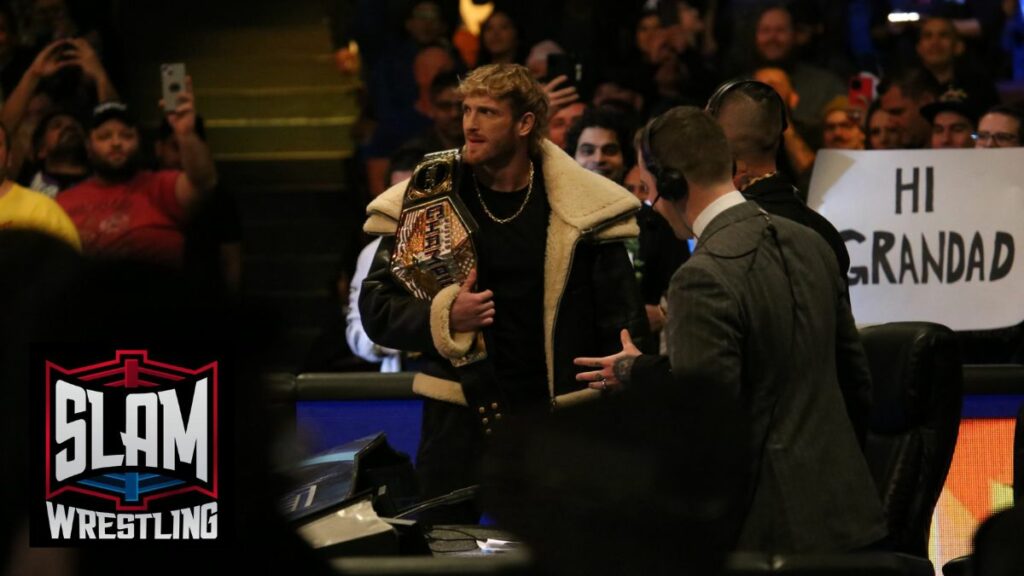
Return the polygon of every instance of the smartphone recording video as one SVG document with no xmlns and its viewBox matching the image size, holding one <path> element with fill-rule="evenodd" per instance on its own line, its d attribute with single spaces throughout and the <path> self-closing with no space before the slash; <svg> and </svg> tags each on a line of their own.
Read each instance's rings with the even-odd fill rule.
<svg viewBox="0 0 1024 576">
<path fill-rule="evenodd" d="M 172 112 L 177 108 L 178 102 L 178 95 L 184 90 L 185 86 L 186 69 L 184 63 L 167 63 L 161 65 L 162 95 L 165 112 Z"/>
</svg>

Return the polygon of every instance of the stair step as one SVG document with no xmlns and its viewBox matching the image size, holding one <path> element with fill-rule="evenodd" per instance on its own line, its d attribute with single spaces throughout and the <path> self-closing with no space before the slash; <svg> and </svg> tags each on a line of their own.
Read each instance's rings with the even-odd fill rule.
<svg viewBox="0 0 1024 576">
<path fill-rule="evenodd" d="M 247 195 L 240 209 L 243 218 L 249 223 L 269 225 L 283 221 L 304 220 L 324 220 L 326 224 L 333 226 L 340 220 L 344 221 L 351 211 L 350 203 L 341 192 L 332 191 L 320 193 L 302 192 L 254 193 Z"/>
<path fill-rule="evenodd" d="M 243 222 L 244 248 L 247 254 L 257 255 L 262 254 L 284 255 L 289 254 L 309 255 L 316 254 L 339 254 L 343 251 L 350 251 L 354 248 L 355 240 L 358 236 L 358 229 L 340 219 L 314 220 L 308 219 L 271 223 L 261 222 L 257 223 Z"/>
<path fill-rule="evenodd" d="M 208 126 L 216 126 L 223 120 L 236 122 L 240 119 L 289 118 L 327 118 L 351 116 L 358 106 L 357 96 L 354 85 L 314 85 L 304 86 L 267 86 L 255 88 L 197 89 L 196 97 Z"/>
<path fill-rule="evenodd" d="M 199 95 L 203 89 L 232 88 L 264 88 L 270 86 L 344 86 L 341 78 L 334 67 L 333 56 L 325 45 L 320 51 L 282 51 L 264 58 L 257 56 L 242 54 L 233 55 L 223 51 L 208 51 L 203 57 L 182 58 Z"/>
<path fill-rule="evenodd" d="M 285 59 L 295 55 L 320 54 L 330 55 L 331 44 L 328 26 L 321 19 L 309 22 L 280 25 L 238 25 L 210 30 L 201 30 L 196 34 L 189 34 L 186 41 L 169 43 L 164 50 L 197 60 L 217 56 L 234 61 L 233 66 L 240 68 L 277 59 Z"/>
<path fill-rule="evenodd" d="M 333 117 L 329 118 L 311 118 L 298 120 L 282 119 L 277 122 L 263 122 L 244 120 L 232 123 L 222 123 L 210 122 L 207 131 L 209 143 L 216 160 L 259 160 L 279 158 L 307 159 L 341 159 L 351 156 L 353 147 L 349 129 L 355 117 Z"/>
<path fill-rule="evenodd" d="M 240 196 L 252 190 L 290 188 L 301 190 L 307 187 L 320 188 L 326 186 L 345 187 L 348 181 L 346 162 L 340 158 L 322 159 L 269 158 L 258 161 L 235 159 L 218 159 L 218 173 L 223 183 L 239 191 Z"/>
</svg>

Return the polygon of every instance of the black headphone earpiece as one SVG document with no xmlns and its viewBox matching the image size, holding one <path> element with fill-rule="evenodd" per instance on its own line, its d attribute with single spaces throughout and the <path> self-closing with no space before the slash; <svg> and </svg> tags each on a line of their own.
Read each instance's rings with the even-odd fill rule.
<svg viewBox="0 0 1024 576">
<path fill-rule="evenodd" d="M 659 116 L 647 124 L 643 129 L 641 136 L 641 151 L 646 169 L 654 176 L 659 197 L 663 197 L 668 200 L 673 202 L 684 199 L 689 195 L 688 183 L 684 175 L 678 170 L 661 166 L 652 151 L 651 140 L 656 129 L 662 122 L 663 117 Z"/>
</svg>

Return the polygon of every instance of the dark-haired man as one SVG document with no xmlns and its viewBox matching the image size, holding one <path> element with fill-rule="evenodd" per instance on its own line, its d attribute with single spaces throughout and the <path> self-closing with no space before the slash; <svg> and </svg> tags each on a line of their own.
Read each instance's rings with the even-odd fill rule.
<svg viewBox="0 0 1024 576">
<path fill-rule="evenodd" d="M 139 136 L 135 121 L 124 104 L 110 101 L 95 108 L 88 134 L 87 148 L 95 176 L 61 193 L 57 199 L 79 229 L 84 253 L 96 256 L 147 260 L 177 267 L 182 263 L 183 229 L 188 211 L 202 196 L 216 185 L 217 173 L 208 147 L 195 133 L 195 111 L 189 78 L 174 111 L 167 115 L 181 153 L 182 171 L 166 170 L 156 172 L 140 169 Z"/>
<path fill-rule="evenodd" d="M 879 87 L 879 97 L 882 109 L 890 115 L 890 122 L 900 134 L 901 149 L 918 149 L 927 147 L 930 141 L 931 127 L 927 120 L 921 115 L 920 110 L 937 99 L 941 93 L 940 86 L 928 72 L 920 69 L 910 69 L 885 77 Z"/>
<path fill-rule="evenodd" d="M 369 205 L 366 232 L 384 236 L 360 295 L 360 311 L 366 334 L 379 345 L 423 355 L 425 367 L 414 381 L 413 390 L 424 397 L 423 431 L 416 461 L 424 497 L 438 496 L 479 482 L 478 467 L 488 433 L 511 414 L 550 409 L 600 395 L 577 382 L 571 359 L 595 349 L 610 353 L 618 349 L 619 329 L 627 326 L 634 335 L 648 331 L 624 241 L 638 235 L 633 215 L 640 202 L 615 183 L 583 169 L 543 135 L 548 115 L 546 94 L 525 66 L 497 63 L 476 69 L 462 81 L 464 148 L 458 197 L 479 228 L 472 237 L 477 267 L 458 283 L 449 284 L 428 297 L 418 297 L 392 273 L 390 261 L 399 241 L 415 244 L 417 229 L 401 224 L 408 181 L 396 184 Z M 443 518 L 449 521 L 475 521 L 475 511 L 468 509 Z M 486 344 L 486 359 L 477 354 L 480 336 Z"/>
<path fill-rule="evenodd" d="M 566 150 L 573 155 L 577 162 L 586 169 L 599 174 L 621 185 L 634 156 L 631 143 L 631 131 L 627 124 L 627 120 L 621 115 L 605 108 L 597 108 L 586 111 L 570 128 L 566 136 Z"/>
<path fill-rule="evenodd" d="M 672 278 L 668 295 L 669 357 L 641 355 L 624 332 L 621 353 L 603 358 L 578 358 L 576 363 L 596 369 L 576 376 L 599 389 L 623 387 L 643 393 L 644 387 L 677 385 L 726 391 L 740 407 L 748 427 L 748 489 L 736 549 L 775 552 L 839 552 L 869 546 L 884 538 L 886 531 L 881 506 L 852 426 L 845 416 L 842 388 L 851 388 L 866 399 L 870 393 L 870 377 L 836 262 L 828 246 L 813 231 L 780 217 L 771 216 L 743 197 L 732 184 L 730 147 L 720 127 L 703 110 L 680 106 L 647 124 L 640 164 L 653 175 L 660 201 L 654 204 L 680 238 L 696 235 L 698 248 Z"/>
</svg>

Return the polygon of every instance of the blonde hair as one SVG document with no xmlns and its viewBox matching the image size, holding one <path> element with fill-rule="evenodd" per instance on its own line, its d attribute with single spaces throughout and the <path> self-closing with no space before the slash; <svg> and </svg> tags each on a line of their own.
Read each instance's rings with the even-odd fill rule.
<svg viewBox="0 0 1024 576">
<path fill-rule="evenodd" d="M 529 145 L 531 154 L 539 154 L 542 141 L 547 132 L 548 114 L 548 100 L 543 88 L 533 77 L 526 67 L 518 64 L 492 64 L 478 67 L 460 82 L 459 91 L 463 97 L 474 96 L 485 96 L 499 100 L 507 100 L 516 119 L 522 118 L 527 113 L 533 113 L 535 120 L 534 127 L 529 135 Z"/>
</svg>

